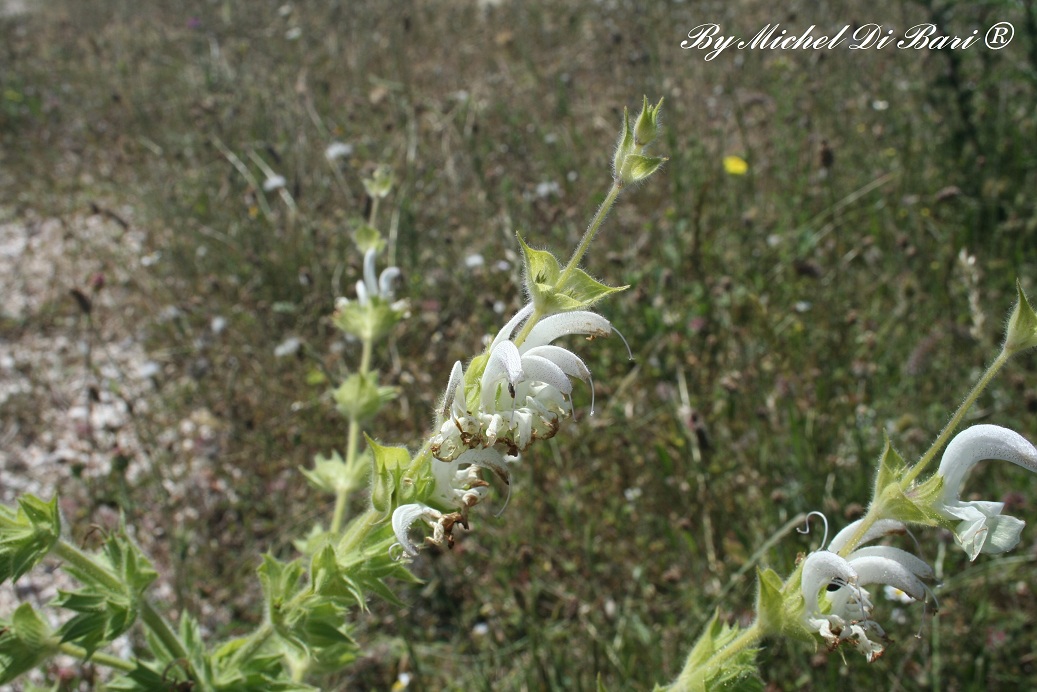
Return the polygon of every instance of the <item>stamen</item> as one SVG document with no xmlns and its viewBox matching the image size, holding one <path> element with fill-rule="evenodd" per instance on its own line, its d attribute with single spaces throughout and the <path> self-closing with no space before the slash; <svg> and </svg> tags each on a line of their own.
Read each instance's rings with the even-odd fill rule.
<svg viewBox="0 0 1037 692">
<path fill-rule="evenodd" d="M 824 526 L 824 532 L 822 541 L 819 550 L 824 550 L 827 542 L 829 527 L 827 518 L 822 512 L 815 510 L 807 514 L 804 518 L 804 526 L 801 528 L 797 528 L 796 531 L 801 534 L 806 535 L 810 533 L 810 518 L 815 515 L 821 518 Z"/>
</svg>

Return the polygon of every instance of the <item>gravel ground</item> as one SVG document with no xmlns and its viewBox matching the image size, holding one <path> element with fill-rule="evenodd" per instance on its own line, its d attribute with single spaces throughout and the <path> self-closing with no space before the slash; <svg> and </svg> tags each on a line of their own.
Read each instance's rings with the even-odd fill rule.
<svg viewBox="0 0 1037 692">
<path fill-rule="evenodd" d="M 0 500 L 10 506 L 22 492 L 48 499 L 58 492 L 63 515 L 112 529 L 119 523 L 117 510 L 90 497 L 89 484 L 121 467 L 130 487 L 153 468 L 138 423 L 148 415 L 161 366 L 150 360 L 142 345 L 141 300 L 135 290 L 137 279 L 157 257 L 144 253 L 143 234 L 128 224 L 129 209 L 62 219 L 31 219 L 0 223 Z M 0 585 L 0 614 L 9 615 L 22 600 L 42 608 L 61 589 L 71 589 L 76 585 L 52 564 L 23 576 L 17 583 Z M 159 435 L 170 448 L 206 436 L 203 412 Z M 183 497 L 192 488 L 175 480 L 190 478 L 196 469 L 191 463 L 178 474 L 163 474 L 167 492 Z M 140 527 L 145 551 L 155 547 L 162 534 L 158 527 Z M 161 601 L 169 597 L 168 581 L 161 580 L 152 593 Z M 53 673 L 76 669 L 72 660 L 57 660 Z M 19 690 L 19 686 L 0 686 L 0 690 Z M 58 624 L 53 611 L 44 611 Z"/>
</svg>

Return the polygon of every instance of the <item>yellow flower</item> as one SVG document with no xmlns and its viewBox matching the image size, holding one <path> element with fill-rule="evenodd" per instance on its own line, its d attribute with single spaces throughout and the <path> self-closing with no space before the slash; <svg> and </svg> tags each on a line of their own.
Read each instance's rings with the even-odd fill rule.
<svg viewBox="0 0 1037 692">
<path fill-rule="evenodd" d="M 748 163 L 743 159 L 740 156 L 724 156 L 723 163 L 725 172 L 731 175 L 744 175 L 748 170 Z"/>
</svg>

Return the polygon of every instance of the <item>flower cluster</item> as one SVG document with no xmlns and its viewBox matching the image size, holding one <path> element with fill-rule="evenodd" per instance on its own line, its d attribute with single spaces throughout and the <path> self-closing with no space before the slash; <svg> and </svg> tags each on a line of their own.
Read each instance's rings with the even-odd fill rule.
<svg viewBox="0 0 1037 692">
<path fill-rule="evenodd" d="M 489 484 L 479 476 L 479 469 L 489 469 L 507 485 L 511 479 L 507 463 L 538 439 L 548 439 L 557 433 L 563 420 L 571 415 L 572 377 L 591 383 L 593 411 L 593 387 L 590 372 L 583 360 L 567 349 L 551 344 L 565 335 L 578 334 L 593 338 L 612 333 L 610 321 L 594 312 L 580 310 L 549 315 L 530 326 L 523 337 L 515 337 L 515 332 L 534 315 L 532 302 L 517 313 L 499 332 L 484 355 L 471 362 L 467 374 L 460 361 L 454 365 L 439 414 L 438 429 L 429 443 L 434 486 L 428 500 L 433 507 L 420 502 L 401 505 L 393 512 L 392 522 L 397 541 L 407 554 L 416 555 L 416 548 L 408 536 L 411 526 L 421 519 L 433 530 L 426 542 L 451 545 L 453 524 L 467 525 L 467 511 L 483 500 Z"/>
<path fill-rule="evenodd" d="M 827 550 L 818 550 L 805 557 L 800 590 L 805 603 L 804 624 L 810 631 L 820 635 L 831 650 L 845 643 L 855 646 L 871 661 L 880 656 L 885 648 L 885 632 L 872 616 L 873 604 L 865 585 L 884 584 L 917 601 L 933 594 L 922 580 L 932 579 L 933 572 L 927 563 L 906 551 L 890 546 L 856 547 L 882 537 L 906 532 L 905 525 L 896 519 L 883 518 L 874 522 L 858 537 L 861 521 L 850 524 L 833 539 Z M 929 507 L 940 522 L 952 529 L 956 540 L 972 561 L 981 553 L 1003 553 L 1017 546 L 1024 521 L 1002 514 L 1004 503 L 987 501 L 961 501 L 960 494 L 965 475 L 979 462 L 988 459 L 1006 460 L 1037 473 L 1037 448 L 1016 432 L 996 425 L 983 424 L 971 427 L 956 435 L 946 447 L 936 474 L 939 488 Z"/>
<path fill-rule="evenodd" d="M 839 555 L 860 527 L 859 520 L 850 524 L 836 535 L 828 549 L 813 552 L 804 559 L 801 592 L 806 605 L 805 618 L 808 629 L 821 635 L 831 650 L 845 643 L 856 647 L 871 661 L 877 659 L 885 650 L 885 633 L 880 625 L 872 619 L 873 604 L 865 585 L 885 584 L 901 591 L 914 600 L 922 600 L 930 591 L 922 580 L 932 578 L 933 572 L 929 565 L 919 558 L 899 548 L 882 545 L 856 548 L 845 557 Z M 884 519 L 876 522 L 865 532 L 859 543 L 867 543 L 884 536 L 906 532 L 905 526 L 899 521 Z"/>
<path fill-rule="evenodd" d="M 573 388 L 571 377 L 590 382 L 590 373 L 583 360 L 570 351 L 552 344 L 556 339 L 569 334 L 582 334 L 591 338 L 610 335 L 612 328 L 608 320 L 592 311 L 578 311 L 556 314 L 540 320 L 519 345 L 512 340 L 513 333 L 533 312 L 532 302 L 518 312 L 503 328 L 490 345 L 486 359 L 469 367 L 484 367 L 478 381 L 467 387 L 464 369 L 459 361 L 454 365 L 441 410 L 442 422 L 432 441 L 432 453 L 440 461 L 452 461 L 469 449 L 490 448 L 500 445 L 511 455 L 517 455 L 537 439 L 548 439 L 556 434 L 562 420 L 571 414 L 571 402 L 567 399 Z"/>
</svg>

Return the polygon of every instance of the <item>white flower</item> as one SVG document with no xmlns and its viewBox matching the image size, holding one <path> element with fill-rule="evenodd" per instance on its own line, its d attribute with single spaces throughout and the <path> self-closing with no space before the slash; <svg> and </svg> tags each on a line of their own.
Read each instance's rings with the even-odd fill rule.
<svg viewBox="0 0 1037 692">
<path fill-rule="evenodd" d="M 414 503 L 399 506 L 392 514 L 392 525 L 398 543 L 407 555 L 417 556 L 417 549 L 409 536 L 412 525 L 422 519 L 432 530 L 432 535 L 425 539 L 426 543 L 451 546 L 453 542 L 452 530 L 454 525 L 459 522 L 467 528 L 467 510 L 478 503 L 486 496 L 489 485 L 477 472 L 482 468 L 492 470 L 506 485 L 510 485 L 510 473 L 504 456 L 496 449 L 473 449 L 465 452 L 452 461 L 431 460 L 435 487 L 429 499 L 440 506 L 453 508 L 457 511 L 446 513 L 424 504 Z"/>
<path fill-rule="evenodd" d="M 539 321 L 517 347 L 511 335 L 532 313 L 533 305 L 529 304 L 517 313 L 498 334 L 491 344 L 481 378 L 474 410 L 469 410 L 464 385 L 464 370 L 460 362 L 455 363 L 445 395 L 439 432 L 432 439 L 432 451 L 439 460 L 452 461 L 469 449 L 488 448 L 500 443 L 506 447 L 509 454 L 516 455 L 536 440 L 550 438 L 558 431 L 561 421 L 571 414 L 570 394 L 573 388 L 571 377 L 591 383 L 593 408 L 593 386 L 589 370 L 583 360 L 568 350 L 550 343 L 566 334 L 583 334 L 589 337 L 606 336 L 612 332 L 611 324 L 604 317 L 588 311 L 575 311 L 551 315 Z"/>
<path fill-rule="evenodd" d="M 330 161 L 335 161 L 335 160 L 351 156 L 353 154 L 354 148 L 351 144 L 335 141 L 328 145 L 324 153 L 325 157 Z"/>
<path fill-rule="evenodd" d="M 1037 449 L 1017 432 L 999 426 L 984 424 L 968 428 L 954 437 L 945 449 L 937 474 L 943 477 L 943 490 L 935 509 L 946 518 L 961 520 L 955 530 L 955 539 L 973 561 L 981 553 L 1003 553 L 1018 545 L 1020 534 L 1025 522 L 1014 517 L 1001 515 L 1004 504 L 1000 502 L 960 500 L 961 487 L 966 473 L 980 460 L 995 459 L 1009 461 L 1031 471 L 1037 472 Z"/>
<path fill-rule="evenodd" d="M 400 274 L 399 268 L 394 266 L 386 267 L 380 275 L 376 274 L 376 267 L 375 262 L 378 250 L 370 247 L 365 253 L 363 270 L 364 278 L 356 284 L 357 301 L 363 306 L 368 304 L 370 298 L 379 298 L 388 302 L 394 298 L 393 282 Z"/>
<path fill-rule="evenodd" d="M 843 549 L 860 524 L 855 521 L 838 534 L 830 545 L 831 550 L 817 550 L 806 557 L 803 567 L 801 589 L 805 604 L 805 617 L 808 627 L 822 636 L 831 650 L 845 643 L 855 646 L 872 662 L 881 655 L 885 647 L 885 634 L 881 626 L 872 619 L 873 604 L 865 585 L 884 584 L 897 589 L 915 600 L 922 600 L 930 591 L 921 580 L 933 577 L 932 569 L 921 559 L 903 550 L 889 546 L 873 546 L 858 548 L 844 558 L 833 551 Z M 879 520 L 864 534 L 861 543 L 889 534 L 905 532 L 904 526 L 895 520 Z"/>
<path fill-rule="evenodd" d="M 270 174 L 265 180 L 262 186 L 264 191 L 269 192 L 284 188 L 286 184 L 286 180 L 284 176 L 274 174 Z"/>
</svg>

